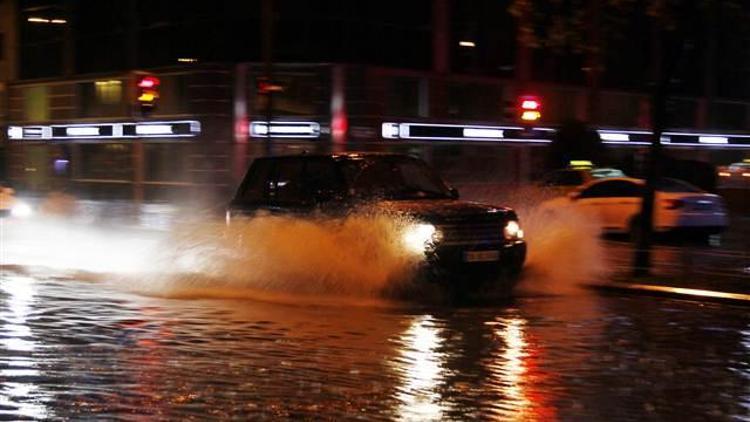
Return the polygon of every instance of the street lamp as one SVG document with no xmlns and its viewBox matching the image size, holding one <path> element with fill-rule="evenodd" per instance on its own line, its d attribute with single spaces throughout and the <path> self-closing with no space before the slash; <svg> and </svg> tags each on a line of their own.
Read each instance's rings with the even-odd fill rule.
<svg viewBox="0 0 750 422">
<path fill-rule="evenodd" d="M 21 11 L 27 17 L 26 22 L 37 27 L 40 26 L 59 27 L 62 31 L 62 71 L 65 76 L 71 76 L 75 71 L 73 26 L 71 20 L 73 15 L 71 9 L 73 6 L 72 2 L 66 0 L 62 5 L 56 6 L 52 5 L 48 5 L 26 8 Z"/>
<path fill-rule="evenodd" d="M 65 19 L 56 18 L 36 17 L 29 17 L 28 19 L 27 17 L 27 22 L 31 23 L 40 24 L 55 24 L 59 25 L 63 24 L 67 24 L 69 22 Z"/>
</svg>

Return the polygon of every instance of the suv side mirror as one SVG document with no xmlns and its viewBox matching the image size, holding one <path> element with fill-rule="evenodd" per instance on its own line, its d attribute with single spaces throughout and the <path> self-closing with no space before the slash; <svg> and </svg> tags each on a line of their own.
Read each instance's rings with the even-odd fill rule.
<svg viewBox="0 0 750 422">
<path fill-rule="evenodd" d="M 453 187 L 449 188 L 450 196 L 452 199 L 459 199 L 459 193 L 457 189 Z"/>
</svg>

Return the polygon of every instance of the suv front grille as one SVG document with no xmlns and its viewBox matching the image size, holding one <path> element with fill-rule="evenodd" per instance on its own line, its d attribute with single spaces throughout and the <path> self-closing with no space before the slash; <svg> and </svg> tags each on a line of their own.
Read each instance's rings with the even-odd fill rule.
<svg viewBox="0 0 750 422">
<path fill-rule="evenodd" d="M 489 222 L 485 221 L 481 222 L 471 222 L 447 224 L 442 224 L 436 225 L 442 234 L 442 240 L 439 244 L 446 245 L 483 244 L 490 243 L 501 243 L 504 241 L 503 228 L 504 228 L 503 221 L 497 221 Z"/>
</svg>

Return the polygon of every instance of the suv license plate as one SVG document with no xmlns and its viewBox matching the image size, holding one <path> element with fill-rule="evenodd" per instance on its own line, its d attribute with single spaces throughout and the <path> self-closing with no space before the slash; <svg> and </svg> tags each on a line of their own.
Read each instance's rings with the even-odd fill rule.
<svg viewBox="0 0 750 422">
<path fill-rule="evenodd" d="M 498 261 L 500 257 L 500 252 L 497 250 L 490 250 L 486 251 L 464 251 L 464 262 L 491 262 Z"/>
</svg>

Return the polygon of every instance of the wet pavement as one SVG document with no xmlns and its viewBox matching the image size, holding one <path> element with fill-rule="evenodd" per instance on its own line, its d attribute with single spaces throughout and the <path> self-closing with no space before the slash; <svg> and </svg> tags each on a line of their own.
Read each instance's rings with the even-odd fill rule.
<svg viewBox="0 0 750 422">
<path fill-rule="evenodd" d="M 745 308 L 645 297 L 617 297 L 583 292 L 561 296 L 522 296 L 509 303 L 461 308 L 388 302 L 365 305 L 352 301 L 318 303 L 294 300 L 270 302 L 250 299 L 165 299 L 129 293 L 105 283 L 24 276 L 5 271 L 0 290 L 0 417 L 13 419 L 146 418 L 150 419 L 271 418 L 446 420 L 496 419 L 501 420 L 686 420 L 746 418 L 750 415 L 750 319 Z"/>
<path fill-rule="evenodd" d="M 395 301 L 378 295 L 379 279 L 366 270 L 331 283 L 335 273 L 351 269 L 330 264 L 330 249 L 314 255 L 323 243 L 340 239 L 301 225 L 305 238 L 281 229 L 286 226 L 252 227 L 269 231 L 276 255 L 301 257 L 309 263 L 280 263 L 261 269 L 258 265 L 269 260 L 255 248 L 238 262 L 227 261 L 244 273 L 258 271 L 261 277 L 232 279 L 237 273 L 209 265 L 210 279 L 187 272 L 144 276 L 127 271 L 153 265 L 153 251 L 166 244 L 176 248 L 172 258 L 191 254 L 188 264 L 195 266 L 201 255 L 222 256 L 205 248 L 217 239 L 204 233 L 215 226 L 191 227 L 189 248 L 179 247 L 185 238 L 162 237 L 178 228 L 174 211 L 162 205 L 147 206 L 138 213 L 110 213 L 84 201 L 82 218 L 1 227 L 0 270 L 0 419 L 174 419 L 479 420 L 734 420 L 750 418 L 750 318 L 746 307 L 657 297 L 602 293 L 578 288 L 577 283 L 601 276 L 633 253 L 626 243 L 584 237 L 581 230 L 540 231 L 529 217 L 530 262 L 515 299 L 492 299 L 456 306 L 423 298 L 419 293 Z M 663 262 L 722 249 L 659 247 L 656 256 Z M 347 298 L 334 295 L 342 282 L 364 284 L 368 289 L 345 290 Z M 271 285 L 278 295 L 247 288 Z M 389 265 L 388 255 L 381 253 L 379 266 Z M 361 227 L 355 225 L 347 235 L 361 235 Z M 255 246 L 271 238 L 258 237 Z M 168 260 L 169 268 L 183 263 Z"/>
</svg>

